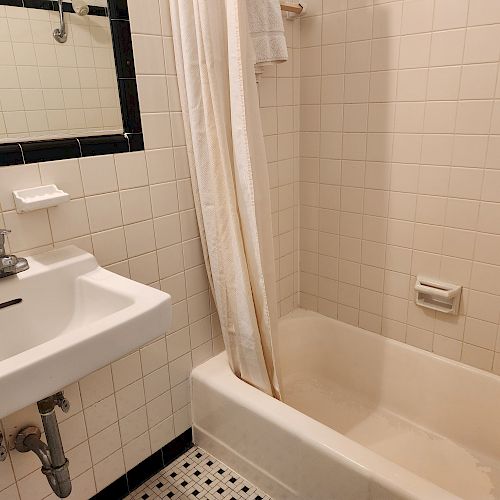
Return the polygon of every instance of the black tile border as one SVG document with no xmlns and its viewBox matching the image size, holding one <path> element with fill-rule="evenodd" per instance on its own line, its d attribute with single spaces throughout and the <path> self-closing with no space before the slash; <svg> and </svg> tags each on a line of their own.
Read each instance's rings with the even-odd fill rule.
<svg viewBox="0 0 500 500">
<path fill-rule="evenodd" d="M 54 11 L 58 11 L 58 2 L 55 0 L 0 0 L 0 5 L 20 7 Z M 96 6 L 89 4 L 89 15 L 105 17 L 109 16 L 108 15 L 106 7 Z M 70 1 L 66 0 L 63 4 L 63 12 L 74 13 L 72 6 Z"/>
<path fill-rule="evenodd" d="M 126 136 L 118 134 L 117 135 L 90 137 L 80 137 L 78 140 L 81 150 L 81 157 L 104 155 L 105 154 L 130 152 L 129 143 Z"/>
<path fill-rule="evenodd" d="M 89 500 L 119 500 L 124 498 L 173 461 L 192 447 L 193 447 L 192 436 L 192 429 L 190 428 L 142 462 L 95 495 Z"/>
<path fill-rule="evenodd" d="M 19 144 L 0 144 L 0 167 L 10 165 L 15 165 L 24 163 L 23 155 L 22 150 Z"/>
<path fill-rule="evenodd" d="M 0 143 L 0 167 L 67 159 L 144 150 L 144 144 L 137 87 L 127 0 L 108 0 L 110 22 L 123 126 L 124 134 L 114 134 L 43 140 L 20 141 L 8 143 Z M 4 5 L 52 10 L 57 10 L 57 2 L 53 0 L 0 0 L 0 5 Z M 103 7 L 90 6 L 90 15 L 108 15 L 107 9 Z M 67 12 L 72 12 L 72 4 L 65 4 L 63 9 Z"/>
</svg>

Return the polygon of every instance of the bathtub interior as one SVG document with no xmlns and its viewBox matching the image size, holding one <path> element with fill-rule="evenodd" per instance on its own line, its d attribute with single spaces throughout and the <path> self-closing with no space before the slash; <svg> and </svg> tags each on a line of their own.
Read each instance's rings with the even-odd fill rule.
<svg viewBox="0 0 500 500">
<path fill-rule="evenodd" d="M 479 500 L 500 498 L 500 378 L 441 358 L 324 317 L 316 313 L 297 311 L 282 320 L 280 327 L 280 357 L 284 402 L 294 408 L 380 455 L 461 498 Z"/>
</svg>

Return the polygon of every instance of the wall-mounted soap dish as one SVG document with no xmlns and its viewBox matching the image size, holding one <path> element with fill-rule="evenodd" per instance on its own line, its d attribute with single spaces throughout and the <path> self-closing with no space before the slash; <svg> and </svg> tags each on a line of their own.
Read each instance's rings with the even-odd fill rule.
<svg viewBox="0 0 500 500">
<path fill-rule="evenodd" d="M 457 315 L 459 311 L 460 302 L 461 298 L 462 286 L 444 282 L 418 275 L 415 286 L 415 300 L 417 305 L 445 313 Z"/>
<path fill-rule="evenodd" d="M 56 206 L 62 203 L 70 200 L 70 195 L 67 193 L 57 188 L 57 186 L 52 184 L 52 185 L 39 186 L 37 187 L 13 191 L 16 208 L 18 213 L 22 213 Z"/>
</svg>

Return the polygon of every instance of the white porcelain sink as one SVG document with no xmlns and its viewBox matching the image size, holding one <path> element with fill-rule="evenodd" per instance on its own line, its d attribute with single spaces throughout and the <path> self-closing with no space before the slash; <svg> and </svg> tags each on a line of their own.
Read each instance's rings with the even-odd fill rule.
<svg viewBox="0 0 500 500">
<path fill-rule="evenodd" d="M 93 255 L 71 246 L 28 258 L 30 269 L 15 276 L 0 279 L 0 418 L 54 393 L 95 370 L 162 335 L 169 329 L 171 317 L 171 299 L 168 294 L 122 277 L 99 267 Z M 23 302 L 15 303 L 20 298 Z"/>
</svg>

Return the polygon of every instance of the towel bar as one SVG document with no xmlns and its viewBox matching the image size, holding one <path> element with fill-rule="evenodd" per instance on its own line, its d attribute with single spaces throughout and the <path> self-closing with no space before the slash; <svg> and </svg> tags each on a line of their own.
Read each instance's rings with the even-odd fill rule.
<svg viewBox="0 0 500 500">
<path fill-rule="evenodd" d="M 294 13 L 294 14 L 299 15 L 303 12 L 303 7 L 300 3 L 298 4 L 281 3 L 281 9 L 282 11 Z"/>
</svg>

